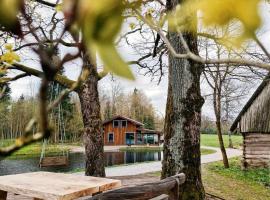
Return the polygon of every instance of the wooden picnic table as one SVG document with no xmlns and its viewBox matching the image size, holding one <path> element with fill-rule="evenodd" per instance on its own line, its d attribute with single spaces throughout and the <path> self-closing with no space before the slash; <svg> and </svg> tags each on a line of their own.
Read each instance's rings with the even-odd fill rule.
<svg viewBox="0 0 270 200">
<path fill-rule="evenodd" d="M 32 173 L 28 173 L 12 175 L 0 176 L 0 200 L 6 200 L 8 191 L 9 192 L 34 198 L 36 200 L 69 200 L 76 199 L 80 197 L 88 196 L 92 195 L 109 190 L 117 188 L 121 186 L 121 181 L 112 179 L 102 178 L 97 177 L 83 176 L 71 174 L 56 173 L 46 172 L 36 172 Z"/>
</svg>

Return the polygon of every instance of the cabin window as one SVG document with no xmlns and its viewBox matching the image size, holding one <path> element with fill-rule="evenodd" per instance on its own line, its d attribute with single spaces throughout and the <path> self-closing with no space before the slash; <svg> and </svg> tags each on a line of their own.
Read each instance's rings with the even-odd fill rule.
<svg viewBox="0 0 270 200">
<path fill-rule="evenodd" d="M 114 141 L 114 133 L 108 133 L 108 141 L 109 143 L 113 143 Z"/>
<path fill-rule="evenodd" d="M 119 127 L 119 121 L 118 120 L 114 120 L 113 123 L 113 127 Z"/>
<path fill-rule="evenodd" d="M 143 135 L 141 133 L 137 133 L 137 144 L 143 144 Z"/>
<path fill-rule="evenodd" d="M 126 120 L 122 120 L 122 127 L 127 127 L 127 121 Z"/>
</svg>

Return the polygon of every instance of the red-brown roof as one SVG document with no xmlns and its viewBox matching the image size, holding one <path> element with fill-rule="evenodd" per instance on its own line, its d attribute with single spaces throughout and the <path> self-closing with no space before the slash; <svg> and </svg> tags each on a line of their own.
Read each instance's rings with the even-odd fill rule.
<svg viewBox="0 0 270 200">
<path fill-rule="evenodd" d="M 108 123 L 116 119 L 120 118 L 128 121 L 134 124 L 138 125 L 143 126 L 144 124 L 140 122 L 130 118 L 118 115 L 119 116 L 116 116 L 108 120 L 105 120 L 103 123 L 103 125 Z"/>
</svg>

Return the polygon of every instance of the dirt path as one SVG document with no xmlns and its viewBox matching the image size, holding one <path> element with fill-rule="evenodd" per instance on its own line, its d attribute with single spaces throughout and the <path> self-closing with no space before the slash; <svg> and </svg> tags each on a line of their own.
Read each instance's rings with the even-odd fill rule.
<svg viewBox="0 0 270 200">
<path fill-rule="evenodd" d="M 161 171 L 162 166 L 161 161 L 156 161 L 154 162 L 148 162 L 136 164 L 126 165 L 117 166 L 113 167 L 107 167 L 106 170 L 106 175 L 111 177 L 116 176 L 127 176 L 143 174 L 152 172 Z M 203 164 L 217 161 L 222 160 L 222 156 L 221 152 L 219 148 L 202 146 L 202 148 L 215 150 L 216 152 L 212 154 L 204 155 L 201 156 L 202 165 Z M 234 149 L 229 149 L 229 148 L 225 150 L 227 150 L 227 154 L 228 158 L 236 157 L 242 155 L 242 150 Z"/>
</svg>

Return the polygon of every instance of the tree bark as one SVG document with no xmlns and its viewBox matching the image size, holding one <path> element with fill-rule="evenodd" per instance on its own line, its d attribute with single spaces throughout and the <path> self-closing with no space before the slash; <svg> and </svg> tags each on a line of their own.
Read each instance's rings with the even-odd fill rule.
<svg viewBox="0 0 270 200">
<path fill-rule="evenodd" d="M 220 85 L 220 89 L 216 89 L 219 87 L 215 87 L 214 92 L 213 99 L 214 110 L 216 118 L 216 122 L 217 132 L 218 137 L 221 151 L 222 152 L 223 162 L 225 168 L 229 168 L 229 164 L 227 156 L 226 151 L 224 144 L 222 135 L 221 120 L 221 87 Z"/>
<path fill-rule="evenodd" d="M 98 81 L 99 79 L 95 63 L 91 62 L 90 58 L 87 56 L 84 62 L 84 66 L 88 68 L 90 73 L 88 78 L 82 85 L 78 92 L 81 104 L 81 110 L 83 118 L 84 130 L 84 139 L 86 159 L 85 174 L 86 176 L 90 176 L 105 177 L 104 154 L 104 143 L 103 138 L 102 123 L 100 111 L 100 106 L 98 88 Z"/>
<path fill-rule="evenodd" d="M 229 143 L 228 147 L 230 148 L 234 148 L 233 145 L 232 139 L 231 136 L 231 132 L 229 131 L 228 133 Z"/>
<path fill-rule="evenodd" d="M 200 93 L 200 76 L 202 72 L 202 65 L 186 59 L 177 59 L 170 55 L 169 56 L 169 81 L 167 102 L 165 122 L 164 133 L 164 159 L 162 165 L 162 179 L 180 173 L 184 173 L 186 176 L 186 181 L 180 189 L 179 195 L 179 199 L 184 200 L 201 200 L 205 198 L 205 194 L 201 178 L 200 138 L 201 110 L 204 101 Z M 177 33 L 169 32 L 168 37 L 170 42 L 178 53 L 184 53 L 186 52 Z M 198 54 L 197 43 L 197 38 L 195 34 L 189 33 L 184 33 L 184 37 L 191 51 Z M 177 0 L 167 0 L 167 9 L 171 10 L 175 8 L 179 1 Z"/>
</svg>

